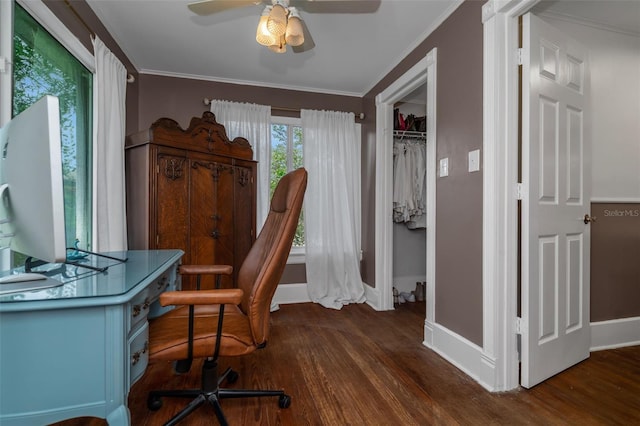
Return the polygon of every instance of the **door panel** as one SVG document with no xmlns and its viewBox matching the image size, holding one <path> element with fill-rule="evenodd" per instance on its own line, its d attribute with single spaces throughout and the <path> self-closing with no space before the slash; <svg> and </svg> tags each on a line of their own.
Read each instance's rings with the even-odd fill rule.
<svg viewBox="0 0 640 426">
<path fill-rule="evenodd" d="M 236 238 L 234 234 L 234 225 L 238 213 L 234 208 L 234 166 L 227 164 L 222 164 L 218 163 L 217 173 L 215 179 L 216 190 L 215 194 L 216 206 L 216 226 L 217 234 L 215 242 L 216 245 L 215 254 L 217 264 L 238 265 L 238 270 L 241 263 L 234 263 L 234 247 L 236 243 Z M 238 273 L 234 269 L 234 275 L 230 276 L 223 276 L 222 281 L 222 286 L 226 288 L 234 287 L 234 281 L 233 277 Z"/>
<path fill-rule="evenodd" d="M 215 237 L 217 228 L 215 215 L 216 203 L 214 195 L 216 190 L 215 176 L 217 164 L 207 159 L 191 158 L 189 163 L 190 171 L 190 185 L 189 189 L 190 207 L 190 243 L 191 263 L 198 265 L 206 264 L 210 265 L 218 263 L 215 258 L 216 242 Z M 209 276 L 202 276 L 202 288 L 208 289 L 213 288 L 213 278 Z M 191 280 L 192 285 L 196 282 Z"/>
<path fill-rule="evenodd" d="M 235 238 L 234 247 L 234 257 L 236 264 L 242 264 L 244 261 L 256 238 L 255 232 L 246 232 L 247 229 L 254 230 L 256 221 L 255 214 L 256 209 L 255 202 L 256 198 L 255 194 L 256 188 L 251 167 L 240 166 L 234 166 L 234 209 L 235 214 L 234 229 Z M 234 277 L 237 277 L 237 271 L 234 271 Z"/>
<path fill-rule="evenodd" d="M 524 17 L 523 58 L 523 131 L 523 183 L 525 195 L 522 202 L 522 346 L 521 385 L 530 387 L 588 357 L 590 342 L 589 314 L 589 226 L 581 220 L 590 208 L 589 134 L 585 128 L 587 109 L 587 83 L 586 50 L 551 26 L 528 13 Z"/>
<path fill-rule="evenodd" d="M 158 200 L 156 210 L 156 232 L 151 235 L 150 248 L 163 249 L 181 249 L 188 253 L 188 237 L 189 233 L 188 208 L 188 178 L 187 161 L 184 154 L 180 155 L 160 151 L 157 156 L 157 167 L 156 172 L 157 192 L 156 199 Z M 183 258 L 183 262 L 189 262 L 189 258 Z"/>
</svg>

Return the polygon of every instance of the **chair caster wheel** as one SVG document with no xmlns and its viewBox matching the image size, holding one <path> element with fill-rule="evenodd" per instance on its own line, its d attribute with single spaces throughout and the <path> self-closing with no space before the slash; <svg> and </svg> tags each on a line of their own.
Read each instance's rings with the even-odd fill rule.
<svg viewBox="0 0 640 426">
<path fill-rule="evenodd" d="M 147 402 L 147 406 L 149 410 L 153 411 L 157 411 L 161 408 L 163 404 L 161 398 L 157 396 L 152 396 L 151 394 L 148 398 Z"/>
<path fill-rule="evenodd" d="M 176 374 L 183 374 L 189 372 L 190 369 L 192 364 L 192 360 L 190 359 L 184 359 L 180 360 L 174 361 L 173 365 L 173 369 Z"/>
<path fill-rule="evenodd" d="M 240 375 L 236 372 L 232 370 L 227 374 L 226 380 L 228 384 L 232 384 L 236 382 L 238 380 L 239 376 Z"/>
<path fill-rule="evenodd" d="M 288 395 L 284 394 L 279 397 L 279 402 L 278 400 L 279 407 L 284 409 L 289 407 L 291 403 L 291 397 Z"/>
</svg>

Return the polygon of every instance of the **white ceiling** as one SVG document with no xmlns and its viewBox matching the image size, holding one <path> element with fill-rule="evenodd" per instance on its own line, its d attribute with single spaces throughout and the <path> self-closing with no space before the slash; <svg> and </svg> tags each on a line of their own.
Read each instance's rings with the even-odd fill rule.
<svg viewBox="0 0 640 426">
<path fill-rule="evenodd" d="M 545 0 L 538 3 L 534 9 L 536 13 L 549 13 L 562 18 L 575 19 L 583 23 L 619 31 L 635 35 L 640 37 L 640 0 L 577 0 L 549 1 Z"/>
<path fill-rule="evenodd" d="M 87 2 L 140 73 L 201 78 L 217 81 L 298 89 L 315 92 L 361 96 L 365 94 L 412 50 L 460 4 L 461 0 L 431 0 L 297 1 L 303 19 L 315 45 L 312 49 L 296 54 L 289 49 L 285 54 L 274 53 L 256 43 L 255 36 L 258 21 L 265 3 L 227 10 L 206 16 L 196 15 L 187 8 L 189 0 L 87 0 Z"/>
<path fill-rule="evenodd" d="M 187 6 L 190 0 L 86 0 L 140 73 L 199 78 L 207 80 L 303 90 L 324 93 L 363 96 L 460 5 L 461 0 L 290 0 L 297 4 L 315 47 L 303 52 L 274 53 L 256 43 L 255 34 L 257 23 L 265 3 L 232 9 L 205 16 L 195 15 Z M 541 12 L 552 13 L 610 27 L 640 35 L 640 0 L 568 0 L 564 1 L 542 1 L 535 9 Z"/>
</svg>

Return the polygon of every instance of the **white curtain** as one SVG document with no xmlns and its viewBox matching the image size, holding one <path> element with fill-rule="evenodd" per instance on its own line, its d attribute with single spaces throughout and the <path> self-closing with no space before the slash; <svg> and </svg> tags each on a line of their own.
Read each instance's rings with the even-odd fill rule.
<svg viewBox="0 0 640 426">
<path fill-rule="evenodd" d="M 360 141 L 358 137 L 353 113 L 301 110 L 301 117 L 304 139 L 304 163 L 308 173 L 308 185 L 305 197 L 305 226 L 306 264 L 308 291 L 311 300 L 328 308 L 341 309 L 344 304 L 364 302 L 365 298 L 360 272 L 361 210 L 361 171 Z"/>
<path fill-rule="evenodd" d="M 125 131 L 125 106 L 127 71 L 120 61 L 113 55 L 100 39 L 96 37 L 93 40 L 96 72 L 94 91 L 94 151 L 93 155 L 94 173 L 94 230 L 94 251 L 102 252 L 128 249 L 127 248 L 124 153 Z"/>
<path fill-rule="evenodd" d="M 254 160 L 258 160 L 257 169 L 257 217 L 256 224 L 258 233 L 263 226 L 268 211 L 270 199 L 269 190 L 271 150 L 270 134 L 271 128 L 271 107 L 263 105 L 233 102 L 221 100 L 212 100 L 210 109 L 216 117 L 216 121 L 224 125 L 226 129 L 227 137 L 231 140 L 237 137 L 245 137 L 253 147 Z"/>
</svg>

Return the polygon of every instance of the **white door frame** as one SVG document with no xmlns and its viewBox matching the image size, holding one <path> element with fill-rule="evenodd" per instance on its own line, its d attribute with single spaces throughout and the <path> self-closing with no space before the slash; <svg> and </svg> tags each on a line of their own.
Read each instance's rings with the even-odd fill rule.
<svg viewBox="0 0 640 426">
<path fill-rule="evenodd" d="M 427 112 L 427 147 L 426 151 L 427 171 L 426 191 L 427 195 L 426 267 L 427 273 L 425 339 L 427 341 L 426 330 L 434 323 L 435 309 L 435 228 L 436 118 L 436 87 L 437 51 L 435 47 L 426 56 L 386 89 L 376 96 L 376 166 L 375 227 L 376 231 L 375 238 L 375 289 L 378 297 L 374 308 L 380 310 L 393 310 L 392 282 L 393 276 L 393 230 L 392 211 L 393 195 L 392 191 L 393 181 L 393 105 L 422 85 L 427 84 L 426 108 Z"/>
<path fill-rule="evenodd" d="M 490 0 L 482 7 L 482 20 L 484 27 L 483 50 L 483 152 L 484 170 L 483 191 L 483 350 L 485 355 L 495 359 L 495 380 L 490 390 L 502 391 L 519 387 L 517 343 L 517 256 L 518 248 L 517 225 L 517 195 L 516 188 L 518 172 L 518 65 L 518 17 L 531 9 L 540 0 Z"/>
</svg>

